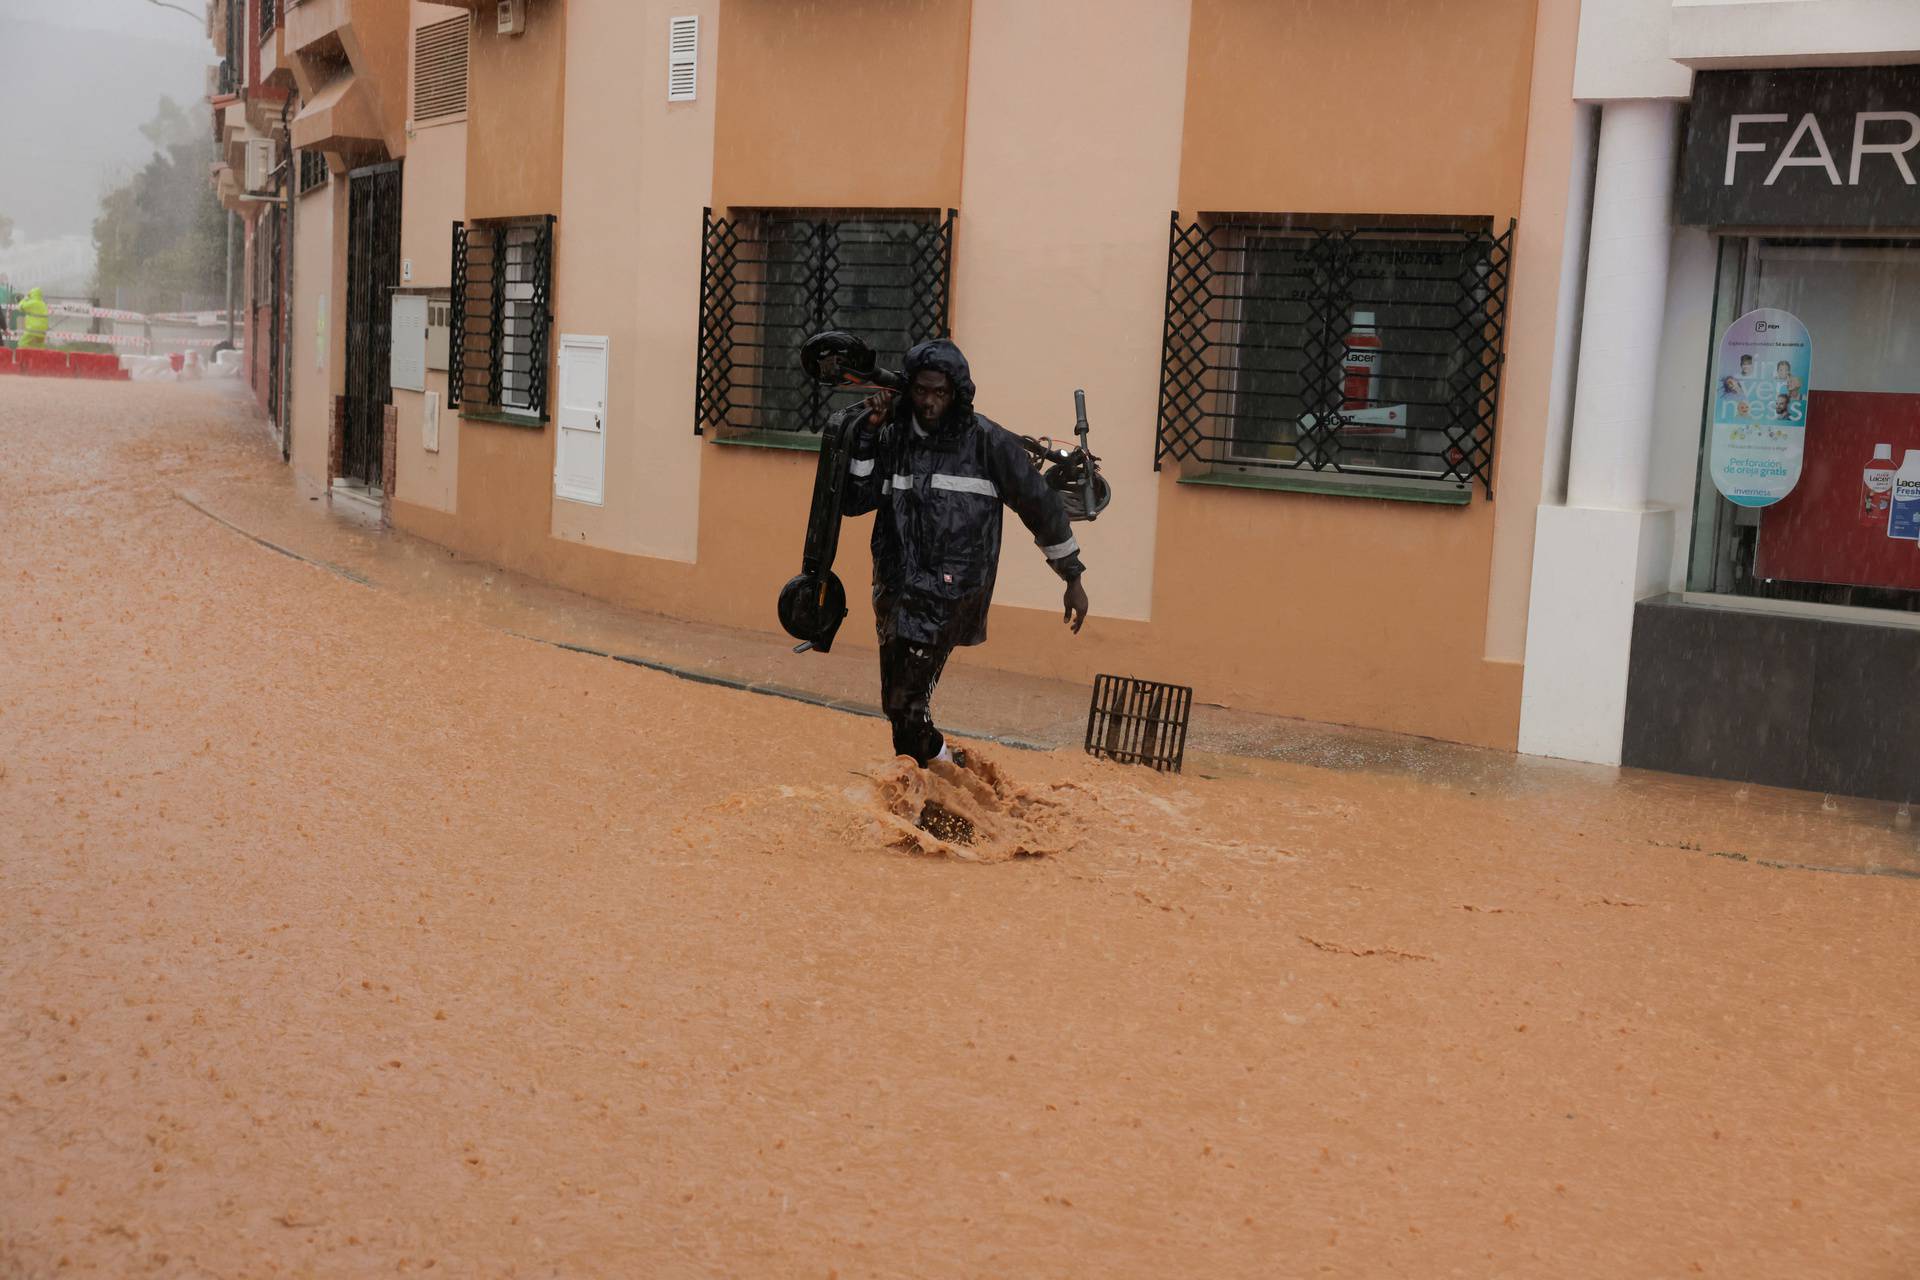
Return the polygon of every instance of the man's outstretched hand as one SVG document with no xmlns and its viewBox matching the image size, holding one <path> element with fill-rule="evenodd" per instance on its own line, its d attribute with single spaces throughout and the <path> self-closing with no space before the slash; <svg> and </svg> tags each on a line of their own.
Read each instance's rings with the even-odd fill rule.
<svg viewBox="0 0 1920 1280">
<path fill-rule="evenodd" d="M 1090 607 L 1088 597 L 1080 579 L 1076 577 L 1067 584 L 1063 599 L 1064 609 L 1063 620 L 1075 634 L 1079 632 L 1087 616 Z"/>
</svg>

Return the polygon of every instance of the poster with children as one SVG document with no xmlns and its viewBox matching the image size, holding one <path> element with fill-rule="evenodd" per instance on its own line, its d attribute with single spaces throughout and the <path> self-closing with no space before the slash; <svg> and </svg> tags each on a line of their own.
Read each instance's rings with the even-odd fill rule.
<svg viewBox="0 0 1920 1280">
<path fill-rule="evenodd" d="M 1811 338 L 1804 324 L 1789 311 L 1762 307 L 1741 316 L 1726 329 L 1718 345 L 1712 401 L 1710 468 L 1715 487 L 1735 505 L 1765 508 L 1791 493 L 1802 472 L 1811 366 Z"/>
</svg>

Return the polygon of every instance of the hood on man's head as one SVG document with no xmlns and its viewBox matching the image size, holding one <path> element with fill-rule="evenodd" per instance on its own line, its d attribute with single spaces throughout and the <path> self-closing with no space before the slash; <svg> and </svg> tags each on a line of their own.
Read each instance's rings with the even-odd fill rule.
<svg viewBox="0 0 1920 1280">
<path fill-rule="evenodd" d="M 906 354 L 905 373 L 909 380 L 921 370 L 930 369 L 943 373 L 951 379 L 955 388 L 956 408 L 970 411 L 974 400 L 975 388 L 965 356 L 953 342 L 947 339 L 934 339 L 917 344 Z"/>
</svg>

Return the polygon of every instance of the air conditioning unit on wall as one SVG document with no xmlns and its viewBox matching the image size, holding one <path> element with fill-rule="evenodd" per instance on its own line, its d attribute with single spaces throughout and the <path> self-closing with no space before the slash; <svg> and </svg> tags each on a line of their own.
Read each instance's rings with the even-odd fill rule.
<svg viewBox="0 0 1920 1280">
<path fill-rule="evenodd" d="M 496 34 L 517 36 L 524 33 L 526 20 L 525 13 L 525 0 L 497 0 Z"/>
<path fill-rule="evenodd" d="M 269 189 L 273 167 L 274 143 L 270 138 L 255 138 L 246 140 L 244 180 L 246 191 L 253 193 L 262 193 Z"/>
</svg>

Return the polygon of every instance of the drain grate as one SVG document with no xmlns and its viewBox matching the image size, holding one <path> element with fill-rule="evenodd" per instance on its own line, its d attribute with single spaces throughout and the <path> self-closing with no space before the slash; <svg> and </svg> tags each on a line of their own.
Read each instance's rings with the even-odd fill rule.
<svg viewBox="0 0 1920 1280">
<path fill-rule="evenodd" d="M 1181 772 L 1193 695 L 1190 687 L 1101 674 L 1095 680 L 1089 715 L 1085 748 L 1088 754 L 1122 763 L 1142 764 L 1160 771 Z"/>
</svg>

